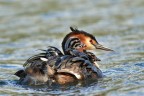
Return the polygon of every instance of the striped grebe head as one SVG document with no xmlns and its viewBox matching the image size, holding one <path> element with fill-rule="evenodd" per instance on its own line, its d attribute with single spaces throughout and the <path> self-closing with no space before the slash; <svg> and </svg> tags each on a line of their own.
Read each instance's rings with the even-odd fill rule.
<svg viewBox="0 0 144 96">
<path fill-rule="evenodd" d="M 105 47 L 98 43 L 95 37 L 91 34 L 81 30 L 75 29 L 77 28 L 70 27 L 70 28 L 72 32 L 71 32 L 65 36 L 64 40 L 63 38 L 62 47 L 64 52 L 66 55 L 66 51 L 68 48 L 75 49 L 76 49 L 80 51 L 89 50 L 99 49 L 109 51 L 114 51 L 110 49 Z"/>
</svg>

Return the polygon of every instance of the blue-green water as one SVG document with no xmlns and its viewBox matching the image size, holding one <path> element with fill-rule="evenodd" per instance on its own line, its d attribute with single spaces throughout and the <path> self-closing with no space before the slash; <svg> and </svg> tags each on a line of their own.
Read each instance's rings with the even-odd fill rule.
<svg viewBox="0 0 144 96">
<path fill-rule="evenodd" d="M 105 96 L 144 96 L 144 6 L 144 0 L 79 0 L 70 0 L 72 1 L 64 0 L 0 0 L 0 95 L 38 95 L 87 95 L 94 96 L 92 95 Z M 99 80 L 98 82 L 88 83 L 84 85 L 68 86 L 60 86 L 48 87 L 47 85 L 37 86 L 26 86 L 17 84 L 18 78 L 13 75 L 17 70 L 22 68 L 23 63 L 31 56 L 40 52 L 38 49 L 45 49 L 49 45 L 57 47 L 61 49 L 61 42 L 64 36 L 70 31 L 68 26 L 77 26 L 80 30 L 84 30 L 95 35 L 99 43 L 100 43 L 116 51 L 114 52 L 107 52 L 98 50 L 94 51 L 97 56 L 102 60 L 99 64 L 101 69 L 105 76 L 104 78 Z"/>
</svg>

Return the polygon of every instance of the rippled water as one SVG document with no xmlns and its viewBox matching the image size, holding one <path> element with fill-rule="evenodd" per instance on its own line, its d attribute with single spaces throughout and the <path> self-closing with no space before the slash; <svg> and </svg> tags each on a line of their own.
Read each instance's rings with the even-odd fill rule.
<svg viewBox="0 0 144 96">
<path fill-rule="evenodd" d="M 0 95 L 87 95 L 110 96 L 144 96 L 144 6 L 144 0 L 79 0 L 16 0 L 0 0 Z M 69 86 L 60 86 L 48 87 L 47 85 L 37 86 L 26 86 L 17 84 L 18 78 L 13 75 L 17 70 L 22 68 L 23 63 L 31 56 L 41 51 L 37 49 L 44 49 L 51 45 L 56 47 L 61 48 L 61 42 L 64 36 L 70 31 L 68 26 L 77 26 L 79 29 L 84 30 L 95 35 L 95 36 L 100 43 L 115 50 L 115 52 L 108 52 L 96 50 L 95 53 L 102 61 L 98 63 L 100 63 L 100 67 L 103 72 L 105 77 L 97 82 L 90 82 L 83 85 Z"/>
</svg>

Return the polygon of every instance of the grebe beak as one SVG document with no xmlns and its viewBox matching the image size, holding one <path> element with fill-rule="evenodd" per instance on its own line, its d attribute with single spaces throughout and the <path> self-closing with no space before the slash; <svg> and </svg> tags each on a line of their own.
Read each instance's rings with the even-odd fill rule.
<svg viewBox="0 0 144 96">
<path fill-rule="evenodd" d="M 107 48 L 100 44 L 94 44 L 95 48 L 98 49 L 109 51 L 114 51 L 114 50 Z"/>
</svg>

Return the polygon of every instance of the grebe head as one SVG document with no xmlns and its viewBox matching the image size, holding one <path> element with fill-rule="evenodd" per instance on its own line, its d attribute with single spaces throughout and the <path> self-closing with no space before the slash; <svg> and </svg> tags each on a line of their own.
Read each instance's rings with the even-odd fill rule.
<svg viewBox="0 0 144 96">
<path fill-rule="evenodd" d="M 73 47 L 69 45 L 73 45 L 81 50 L 90 50 L 99 49 L 109 51 L 114 51 L 110 49 L 105 47 L 98 43 L 95 37 L 91 34 L 81 30 L 79 30 L 75 28 L 75 29 L 72 27 L 70 27 L 70 28 L 72 32 L 71 32 L 65 36 L 64 40 L 63 38 L 62 47 L 65 54 L 65 50 L 70 47 Z M 81 47 L 78 47 L 79 46 Z"/>
</svg>

